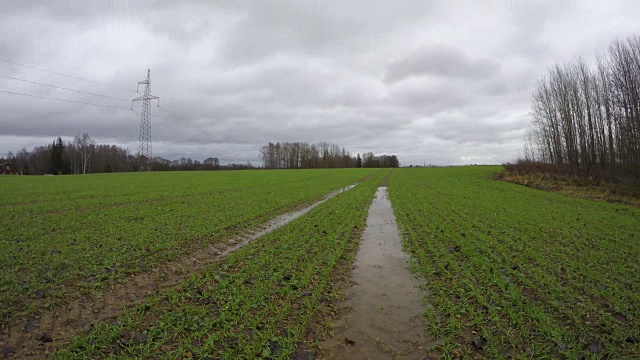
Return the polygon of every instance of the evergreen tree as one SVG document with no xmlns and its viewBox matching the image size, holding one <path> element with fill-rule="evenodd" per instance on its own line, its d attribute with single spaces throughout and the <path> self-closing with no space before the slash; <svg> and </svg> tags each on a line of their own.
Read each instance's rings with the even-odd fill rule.
<svg viewBox="0 0 640 360">
<path fill-rule="evenodd" d="M 64 152 L 64 144 L 61 138 L 59 137 L 50 147 L 50 172 L 53 174 L 60 175 L 64 173 L 64 162 L 63 158 Z"/>
</svg>

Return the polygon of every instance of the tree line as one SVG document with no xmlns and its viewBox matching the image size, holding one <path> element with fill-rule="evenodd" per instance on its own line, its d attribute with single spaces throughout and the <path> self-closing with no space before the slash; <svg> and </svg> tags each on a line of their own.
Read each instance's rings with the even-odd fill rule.
<svg viewBox="0 0 640 360">
<path fill-rule="evenodd" d="M 379 155 L 377 156 L 370 152 L 363 154 L 361 159 L 359 153 L 356 159 L 356 167 L 373 168 L 397 168 L 400 166 L 399 161 L 396 155 Z"/>
<path fill-rule="evenodd" d="M 73 140 L 65 142 L 59 137 L 50 144 L 35 147 L 32 151 L 28 151 L 24 148 L 16 153 L 9 152 L 8 156 L 0 157 L 0 164 L 2 164 L 2 173 L 33 175 L 52 174 L 77 174 L 123 172 L 133 172 L 138 171 L 144 162 L 139 156 L 133 154 L 127 149 L 115 145 L 97 144 L 87 133 L 75 136 Z M 254 167 L 250 163 L 221 165 L 217 157 L 210 157 L 201 162 L 190 158 L 184 157 L 174 160 L 165 159 L 161 157 L 154 157 L 152 163 L 153 170 L 159 171 L 184 170 L 250 169 Z"/>
<path fill-rule="evenodd" d="M 24 148 L 16 153 L 9 152 L 7 156 L 0 157 L 3 174 L 41 175 L 46 174 L 78 174 L 124 172 L 136 172 L 147 162 L 126 149 L 116 145 L 98 144 L 87 133 L 83 133 L 66 142 L 59 137 L 50 144 L 35 147 L 31 152 Z M 395 155 L 383 155 L 377 156 L 370 152 L 352 157 L 350 152 L 336 145 L 324 142 L 310 145 L 306 143 L 294 142 L 296 143 L 269 143 L 260 150 L 264 168 L 273 169 L 323 168 L 377 167 L 399 167 L 399 161 Z M 242 164 L 234 163 L 222 165 L 217 157 L 208 157 L 202 162 L 187 157 L 171 160 L 155 156 L 152 161 L 152 170 L 158 171 L 223 170 L 239 170 L 256 168 L 249 162 Z"/>
<path fill-rule="evenodd" d="M 539 80 L 533 94 L 532 105 L 532 126 L 528 134 L 521 163 L 537 162 L 551 165 L 563 172 L 591 176 L 640 176 L 640 36 L 634 36 L 626 39 L 613 41 L 606 52 L 598 58 L 595 67 L 588 66 L 582 59 L 566 64 L 557 64 L 551 68 L 546 76 Z"/>
<path fill-rule="evenodd" d="M 331 168 L 374 167 L 399 167 L 399 161 L 395 155 L 383 155 L 377 156 L 370 152 L 363 154 L 362 158 L 359 153 L 355 158 L 346 149 L 335 144 L 324 142 L 320 142 L 315 144 L 311 144 L 304 142 L 278 142 L 274 143 L 270 142 L 260 149 L 260 153 L 263 167 L 269 169 L 298 169 Z"/>
</svg>

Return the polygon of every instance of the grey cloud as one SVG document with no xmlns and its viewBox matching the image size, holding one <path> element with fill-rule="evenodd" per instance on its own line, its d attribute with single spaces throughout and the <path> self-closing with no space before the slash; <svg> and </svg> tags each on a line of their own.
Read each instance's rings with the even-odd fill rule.
<svg viewBox="0 0 640 360">
<path fill-rule="evenodd" d="M 446 110 L 463 106 L 467 103 L 474 100 L 475 95 L 467 88 L 463 85 L 457 84 L 452 81 L 435 81 L 422 80 L 418 81 L 406 82 L 390 90 L 390 96 L 398 105 L 424 115 L 433 115 Z"/>
<path fill-rule="evenodd" d="M 396 3 L 264 1 L 142 1 L 140 2 L 0 1 L 1 58 L 109 84 L 105 86 L 0 62 L 0 74 L 127 99 L 136 97 L 135 86 L 151 67 L 153 94 L 160 96 L 161 107 L 177 115 L 177 119 L 162 109 L 152 108 L 153 154 L 173 158 L 187 156 L 201 160 L 211 155 L 227 161 L 259 161 L 258 148 L 268 141 L 330 141 L 356 152 L 396 153 L 403 164 L 497 163 L 514 159 L 528 123 L 529 99 L 534 82 L 553 62 L 579 55 L 592 55 L 591 39 L 603 41 L 631 32 L 640 32 L 640 24 L 634 17 L 635 2 L 544 2 L 507 4 L 498 1 L 472 5 L 463 1 L 409 1 Z M 49 143 L 57 136 L 68 138 L 85 131 L 101 142 L 115 143 L 136 151 L 140 116 L 128 110 L 130 103 L 40 87 L 0 78 L 0 90 L 117 106 L 123 110 L 32 98 L 0 93 L 0 154 Z M 592 16 L 600 10 L 616 22 Z M 589 26 L 575 25 L 588 21 Z"/>
<path fill-rule="evenodd" d="M 376 41 L 378 37 L 393 28 L 404 25 L 405 21 L 432 15 L 437 6 L 433 2 L 413 1 L 393 5 L 366 1 L 333 2 L 263 1 L 246 3 L 222 2 L 222 6 L 244 16 L 243 20 L 232 30 L 222 50 L 225 58 L 233 62 L 256 62 L 263 58 L 284 53 L 301 56 L 322 57 L 354 52 L 371 45 L 378 46 Z"/>
<path fill-rule="evenodd" d="M 429 76 L 435 76 L 449 78 L 480 79 L 493 76 L 500 70 L 500 64 L 490 59 L 482 58 L 471 58 L 456 48 L 444 45 L 426 47 L 395 61 L 388 65 L 385 80 L 392 83 L 412 77 Z"/>
</svg>

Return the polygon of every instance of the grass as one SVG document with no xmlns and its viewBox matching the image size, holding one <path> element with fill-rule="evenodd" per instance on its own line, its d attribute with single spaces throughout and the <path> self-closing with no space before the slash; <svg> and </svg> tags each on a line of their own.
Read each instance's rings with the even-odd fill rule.
<svg viewBox="0 0 640 360">
<path fill-rule="evenodd" d="M 320 304 L 334 268 L 339 262 L 353 258 L 373 195 L 386 173 L 381 171 L 354 188 L 322 204 L 306 215 L 260 238 L 189 278 L 181 284 L 149 298 L 134 308 L 126 311 L 116 320 L 97 324 L 95 329 L 75 339 L 68 348 L 58 352 L 55 359 L 120 357 L 149 358 L 284 359 L 291 357 L 305 333 L 310 319 Z"/>
<path fill-rule="evenodd" d="M 471 167 L 435 169 L 403 169 L 396 171 L 390 181 L 390 196 L 407 248 L 414 260 L 414 268 L 431 295 L 426 299 L 430 305 L 425 311 L 429 332 L 440 340 L 432 353 L 443 358 L 467 357 L 476 358 L 632 358 L 640 356 L 640 243 L 640 209 L 621 205 L 578 199 L 493 180 L 500 167 Z"/>
<path fill-rule="evenodd" d="M 148 266 L 160 267 L 177 256 L 191 253 L 288 210 L 310 203 L 333 190 L 363 179 L 358 186 L 323 203 L 305 215 L 203 268 L 175 286 L 163 287 L 110 320 L 98 322 L 67 343 L 56 340 L 54 358 L 183 358 L 262 359 L 291 358 L 310 332 L 310 321 L 341 291 L 332 287 L 331 280 L 353 261 L 373 195 L 380 184 L 388 184 L 390 198 L 414 271 L 428 294 L 425 300 L 426 333 L 438 340 L 424 355 L 441 358 L 540 358 L 630 359 L 640 357 L 640 208 L 571 197 L 492 179 L 502 167 L 466 167 L 430 169 L 369 170 L 253 171 L 241 172 L 126 174 L 62 177 L 0 177 L 1 184 L 9 190 L 0 213 L 6 225 L 0 239 L 0 311 L 7 322 L 22 314 L 57 306 L 55 300 L 84 287 L 98 290 Z"/>
<path fill-rule="evenodd" d="M 196 250 L 203 246 L 217 243 L 234 233 L 264 222 L 278 214 L 316 200 L 328 192 L 356 182 L 375 170 L 357 170 L 293 171 L 201 172 L 112 174 L 51 177 L 2 177 L 3 203 L 0 214 L 4 224 L 0 239 L 0 324 L 21 315 L 32 314 L 53 306 L 76 291 L 99 289 L 106 284 Z"/>
<path fill-rule="evenodd" d="M 577 176 L 572 176 L 553 173 L 546 173 L 542 171 L 521 172 L 505 170 L 497 174 L 497 179 L 542 190 L 551 191 L 575 197 L 630 205 L 640 207 L 640 185 L 637 179 L 621 179 L 615 182 L 598 180 Z"/>
</svg>

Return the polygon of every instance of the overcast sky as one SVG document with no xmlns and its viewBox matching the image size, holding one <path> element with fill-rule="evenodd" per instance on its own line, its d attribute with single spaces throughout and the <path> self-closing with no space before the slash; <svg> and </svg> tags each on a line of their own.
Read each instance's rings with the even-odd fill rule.
<svg viewBox="0 0 640 360">
<path fill-rule="evenodd" d="M 332 142 L 355 153 L 397 154 L 402 164 L 438 164 L 499 163 L 515 159 L 530 121 L 530 95 L 536 82 L 552 64 L 582 57 L 590 62 L 615 39 L 640 33 L 640 1 L 575 1 L 567 0 L 539 1 L 263 1 L 45 1 L 3 0 L 0 5 L 0 90 L 112 106 L 102 107 L 22 96 L 0 92 L 0 154 L 50 143 L 59 135 L 66 139 L 85 131 L 100 143 L 117 143 L 137 153 L 140 113 L 130 111 L 130 102 L 49 87 L 16 80 L 27 80 L 127 100 L 134 98 L 137 82 L 146 78 L 146 69 L 151 69 L 152 94 L 160 97 L 160 108 L 152 107 L 153 155 L 174 159 L 185 156 L 200 160 L 213 155 L 223 162 L 259 162 L 259 147 L 270 141 Z M 33 67 L 94 81 L 90 82 L 39 70 Z"/>
</svg>

